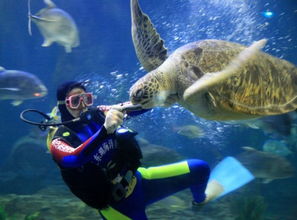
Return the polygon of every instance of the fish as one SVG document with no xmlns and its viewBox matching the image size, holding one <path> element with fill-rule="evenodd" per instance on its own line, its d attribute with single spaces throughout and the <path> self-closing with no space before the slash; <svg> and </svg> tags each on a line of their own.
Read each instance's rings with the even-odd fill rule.
<svg viewBox="0 0 297 220">
<path fill-rule="evenodd" d="M 269 152 L 264 152 L 260 151 L 248 146 L 242 147 L 245 151 L 234 157 L 237 159 L 257 178 L 262 179 L 264 183 L 268 183 L 274 180 L 278 179 L 282 179 L 289 178 L 295 175 L 295 167 L 286 158 Z"/>
<path fill-rule="evenodd" d="M 137 140 L 141 149 L 143 155 L 143 159 L 141 161 L 142 166 L 146 167 L 163 165 L 164 164 L 168 164 L 176 162 L 182 160 L 186 159 L 176 151 L 175 150 L 168 147 L 163 146 L 150 143 L 145 139 L 141 138 L 138 137 Z"/>
<path fill-rule="evenodd" d="M 202 128 L 201 128 L 196 125 L 184 125 L 186 126 L 182 126 L 174 128 L 177 134 L 184 136 L 190 139 L 200 138 L 204 136 L 204 132 Z"/>
<path fill-rule="evenodd" d="M 293 125 L 293 121 L 296 117 L 296 113 L 294 112 L 290 112 L 290 113 L 278 115 L 264 117 L 256 119 L 246 120 L 234 121 L 236 122 L 233 124 L 238 124 L 246 126 L 253 129 L 259 129 L 263 131 L 265 135 L 271 135 L 276 137 L 285 138 L 290 136 L 291 134 L 291 129 Z"/>
<path fill-rule="evenodd" d="M 31 26 L 31 21 L 33 21 L 37 26 L 44 38 L 44 43 L 40 46 L 44 47 L 48 47 L 55 42 L 63 46 L 64 46 L 66 53 L 70 53 L 74 47 L 78 47 L 80 43 L 79 36 L 79 32 L 76 24 L 74 20 L 69 13 L 57 7 L 53 1 L 49 0 L 43 0 L 47 7 L 43 8 L 37 13 L 35 15 L 31 14 L 30 3 L 31 0 L 28 0 L 28 18 L 29 16 L 28 28 L 29 34 L 32 35 Z"/>
<path fill-rule="evenodd" d="M 287 156 L 292 154 L 293 153 L 288 147 L 285 141 L 272 140 L 270 139 L 266 141 L 265 142 L 262 147 L 263 151 L 265 152 L 269 152 L 278 155 L 283 156 Z"/>
<path fill-rule="evenodd" d="M 31 73 L 19 70 L 7 70 L 0 66 L 0 100 L 13 100 L 12 105 L 16 106 L 21 104 L 24 100 L 44 97 L 47 93 L 47 89 L 45 85 L 41 81 L 38 77 Z"/>
</svg>

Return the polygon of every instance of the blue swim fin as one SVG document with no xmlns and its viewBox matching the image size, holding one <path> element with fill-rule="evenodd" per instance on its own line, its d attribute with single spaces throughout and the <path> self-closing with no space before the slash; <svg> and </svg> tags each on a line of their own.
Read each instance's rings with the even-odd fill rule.
<svg viewBox="0 0 297 220">
<path fill-rule="evenodd" d="M 217 198 L 221 197 L 239 188 L 253 180 L 255 178 L 252 173 L 243 166 L 238 160 L 233 157 L 230 157 L 230 156 L 225 158 L 215 166 L 210 175 L 209 181 L 215 180 L 217 181 L 223 186 L 224 190 Z"/>
</svg>

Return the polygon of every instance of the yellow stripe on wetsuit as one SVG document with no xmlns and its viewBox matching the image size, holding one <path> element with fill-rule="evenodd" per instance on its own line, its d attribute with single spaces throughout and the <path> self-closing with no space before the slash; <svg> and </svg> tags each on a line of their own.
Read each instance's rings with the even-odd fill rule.
<svg viewBox="0 0 297 220">
<path fill-rule="evenodd" d="M 109 220 L 109 219 L 112 220 L 132 220 L 132 219 L 124 215 L 115 209 L 113 209 L 113 208 L 109 206 L 108 208 L 101 210 L 100 211 L 100 212 L 105 218 Z"/>
<path fill-rule="evenodd" d="M 142 177 L 142 178 L 151 180 L 154 179 L 159 179 L 171 177 L 186 174 L 190 172 L 190 170 L 187 161 L 184 161 L 180 162 L 167 165 L 153 167 L 145 168 L 141 167 L 137 170 L 141 173 Z"/>
<path fill-rule="evenodd" d="M 171 177 L 186 174 L 190 172 L 190 170 L 187 161 L 182 161 L 184 162 L 180 162 L 167 165 L 153 167 L 145 168 L 141 167 L 137 169 L 141 174 L 142 178 L 151 180 L 154 179 L 159 179 Z M 109 206 L 107 209 L 100 210 L 100 212 L 106 219 L 111 220 L 132 220 L 132 219 L 124 215 L 115 209 Z"/>
</svg>

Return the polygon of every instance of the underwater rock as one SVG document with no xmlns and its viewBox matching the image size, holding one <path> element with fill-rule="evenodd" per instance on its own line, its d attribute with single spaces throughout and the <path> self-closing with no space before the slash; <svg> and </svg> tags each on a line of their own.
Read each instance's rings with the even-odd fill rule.
<svg viewBox="0 0 297 220">
<path fill-rule="evenodd" d="M 13 216 L 18 220 L 23 220 L 26 215 L 39 212 L 39 220 L 97 220 L 101 219 L 96 209 L 94 209 L 87 206 L 68 191 L 59 186 L 51 186 L 31 195 L 21 195 L 9 194 L 2 196 L 0 194 L 0 203 L 5 209 L 9 216 Z M 179 219 L 194 220 L 200 219 L 207 220 L 229 220 L 230 212 L 226 207 L 226 203 L 223 202 L 210 204 L 207 206 L 210 207 L 204 212 L 192 210 L 191 200 L 192 202 L 192 196 L 189 190 L 185 190 L 149 206 L 147 210 L 148 219 L 153 220 L 153 219 L 164 220 L 181 220 Z"/>
<path fill-rule="evenodd" d="M 264 211 L 266 210 L 267 206 L 262 196 L 249 196 L 251 197 L 246 197 L 233 200 L 231 203 L 231 208 L 233 212 L 234 212 L 236 217 L 235 220 L 260 220 L 264 219 Z"/>
<path fill-rule="evenodd" d="M 30 195 L 22 195 L 8 194 L 4 196 L 0 196 L 0 204 L 5 207 L 6 212 L 9 216 L 13 216 L 19 220 L 25 219 L 26 215 L 35 213 L 39 212 L 39 219 L 46 220 L 81 220 L 85 219 L 92 220 L 98 220 L 99 216 L 97 211 L 88 207 L 82 202 L 75 197 L 67 190 L 61 191 L 61 187 L 49 187 L 51 188 L 44 189 L 42 193 L 38 193 Z M 51 193 L 53 191 L 57 192 L 55 194 Z"/>
<path fill-rule="evenodd" d="M 10 216 L 14 216 L 18 220 L 23 220 L 26 215 L 40 212 L 38 220 L 97 220 L 101 219 L 96 209 L 94 209 L 87 206 L 82 202 L 70 193 L 66 186 L 60 185 L 54 185 L 43 189 L 31 195 L 18 195 L 12 194 L 0 195 L 0 201 L 1 207 L 5 208 L 6 213 Z M 148 220 L 179 220 L 183 219 L 188 220 L 195 220 L 199 219 L 208 220 L 234 220 L 237 212 L 229 208 L 230 204 L 236 197 L 231 195 L 229 196 L 208 204 L 198 211 L 191 206 L 192 196 L 190 190 L 185 190 L 175 194 L 172 196 L 151 205 L 147 208 Z M 285 219 L 292 220 L 295 218 L 290 218 L 286 215 L 271 217 L 265 214 L 265 220 Z M 248 192 L 240 195 L 241 200 L 237 205 L 243 204 L 242 199 L 246 198 Z M 271 201 L 277 204 L 280 200 L 273 200 Z M 238 192 L 236 195 L 239 196 Z"/>
<path fill-rule="evenodd" d="M 10 153 L 6 161 L 1 168 L 0 183 L 0 193 L 19 193 L 26 194 L 35 192 L 41 188 L 45 187 L 49 184 L 57 183 L 61 182 L 59 173 L 57 168 L 52 160 L 51 155 L 47 151 L 45 145 L 45 141 L 43 138 L 39 139 L 35 137 L 29 135 L 21 138 L 14 144 Z"/>
</svg>

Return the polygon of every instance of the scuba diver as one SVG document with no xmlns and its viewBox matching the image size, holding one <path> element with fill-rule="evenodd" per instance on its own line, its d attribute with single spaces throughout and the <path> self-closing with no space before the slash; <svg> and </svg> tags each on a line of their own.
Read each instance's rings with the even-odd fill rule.
<svg viewBox="0 0 297 220">
<path fill-rule="evenodd" d="M 140 167 L 142 155 L 135 137 L 136 133 L 122 126 L 124 114 L 122 109 L 127 103 L 111 106 L 103 106 L 93 107 L 93 95 L 87 92 L 85 87 L 81 82 L 71 81 L 63 84 L 58 88 L 57 93 L 58 106 L 62 122 L 69 121 L 74 122 L 59 126 L 52 138 L 50 145 L 50 151 L 54 160 L 59 167 L 64 181 L 75 195 L 88 205 L 98 210 L 103 219 L 111 220 L 143 220 L 147 219 L 145 212 L 146 207 L 151 204 L 186 188 L 190 188 L 193 196 L 193 205 L 203 204 L 215 198 L 223 191 L 223 187 L 216 181 L 212 181 L 208 184 L 210 169 L 207 163 L 201 160 L 193 159 L 161 166 L 146 168 Z M 142 114 L 145 110 L 140 110 L 135 112 L 124 112 L 130 115 Z"/>
<path fill-rule="evenodd" d="M 23 121 L 32 125 L 38 125 L 43 132 L 48 126 L 50 128 L 47 139 L 47 145 L 54 160 L 60 169 L 63 180 L 71 191 L 75 195 L 88 205 L 98 210 L 104 220 L 147 220 L 145 209 L 149 205 L 182 190 L 190 188 L 193 198 L 192 205 L 200 207 L 208 202 L 223 196 L 237 189 L 256 178 L 240 162 L 233 157 L 226 157 L 215 166 L 210 173 L 210 168 L 206 162 L 196 159 L 191 159 L 166 165 L 146 168 L 140 167 L 142 154 L 135 137 L 137 133 L 122 126 L 124 116 L 133 116 L 141 114 L 149 110 L 142 109 L 140 105 L 133 105 L 129 102 L 122 103 L 111 106 L 102 106 L 93 107 L 93 95 L 87 91 L 82 82 L 70 81 L 59 86 L 57 93 L 57 102 L 62 122 L 57 122 L 56 107 L 52 110 L 51 116 L 35 109 L 26 109 L 19 115 Z M 27 119 L 24 115 L 29 112 L 34 112 L 46 118 L 41 123 Z"/>
</svg>

